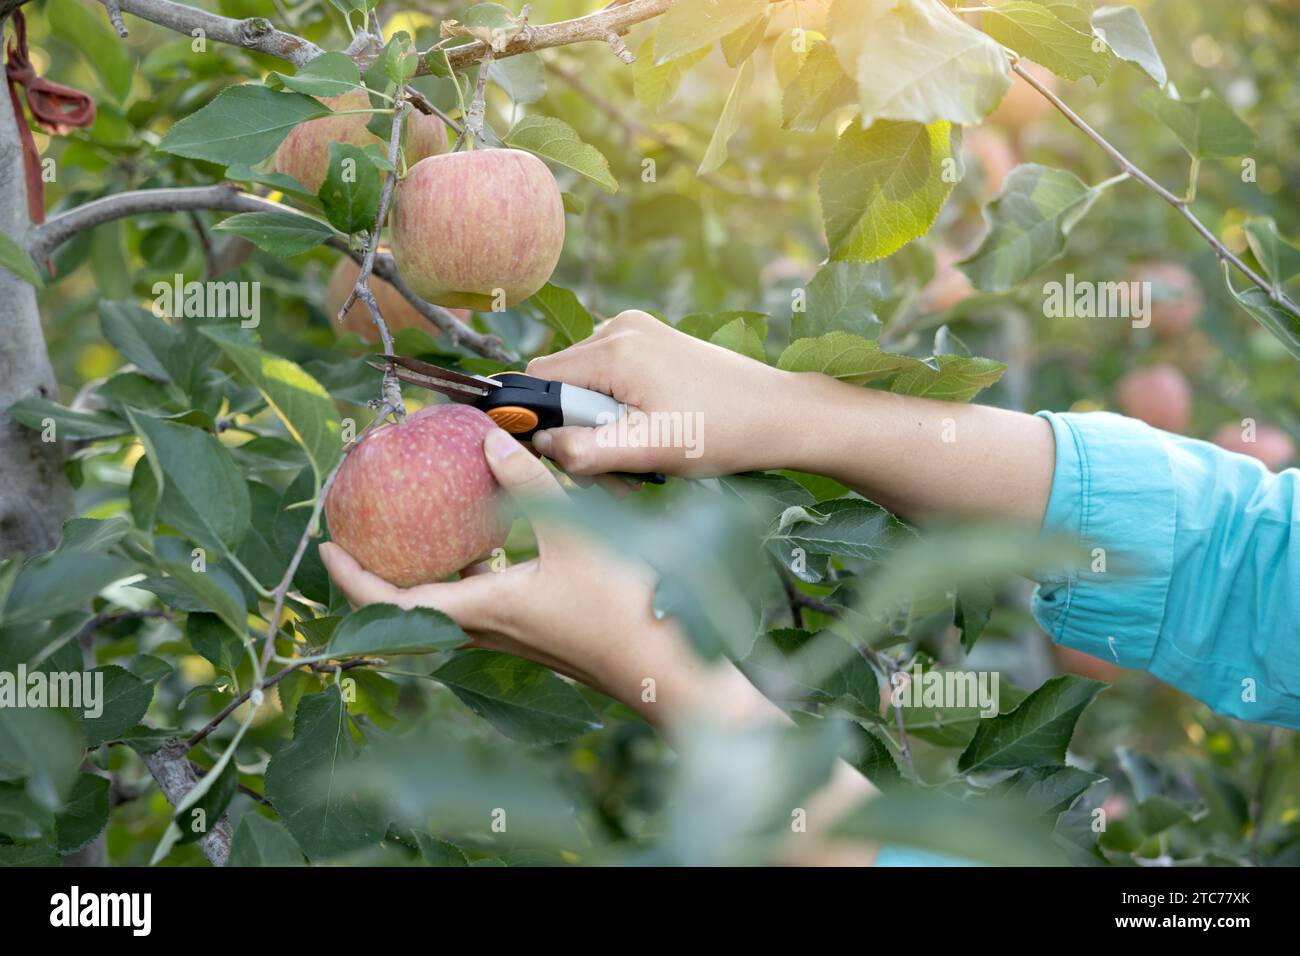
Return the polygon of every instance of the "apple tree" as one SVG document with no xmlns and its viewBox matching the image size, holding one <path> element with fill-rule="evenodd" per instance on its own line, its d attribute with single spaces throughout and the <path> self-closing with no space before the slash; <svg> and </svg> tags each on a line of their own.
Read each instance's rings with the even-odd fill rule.
<svg viewBox="0 0 1300 956">
<path fill-rule="evenodd" d="M 996 525 L 917 529 L 832 480 L 792 471 L 647 487 L 621 502 L 578 488 L 577 530 L 637 556 L 658 572 L 660 609 L 679 618 L 702 657 L 728 657 L 796 719 L 796 729 L 737 735 L 706 726 L 675 756 L 633 712 L 537 664 L 477 648 L 439 611 L 347 607 L 319 560 L 325 499 L 342 463 L 377 428 L 433 400 L 401 387 L 384 355 L 404 354 L 479 375 L 502 371 L 584 339 L 602 319 L 632 307 L 755 360 L 896 393 L 1020 408 L 1102 408 L 1132 392 L 1191 435 L 1263 422 L 1278 466 L 1294 455 L 1300 316 L 1290 285 L 1299 273 L 1292 125 L 1300 28 L 1288 3 L 1095 6 L 1088 0 L 639 0 L 377 5 L 368 0 L 212 0 L 206 9 L 167 0 L 0 0 L 11 94 L 0 108 L 0 672 L 48 676 L 86 671 L 103 678 L 103 708 L 0 707 L 0 859 L 6 863 L 431 864 L 766 861 L 791 837 L 791 817 L 842 756 L 883 792 L 844 822 L 847 836 L 921 846 L 997 863 L 1293 860 L 1300 834 L 1282 799 L 1300 772 L 1295 735 L 1230 722 L 1140 676 L 1053 653 L 1028 615 L 1024 578 L 1080 562 L 1076 546 Z M 522 216 L 530 259 L 512 251 L 491 199 L 521 193 L 473 159 L 505 148 L 529 153 L 562 195 L 554 221 Z M 915 666 L 1000 672 L 999 710 L 898 706 L 886 692 Z M 1147 326 L 1047 307 L 1048 284 L 1085 279 L 1150 281 L 1155 297 Z M 455 235 L 485 267 L 483 288 L 454 300 L 413 247 L 437 259 L 448 231 L 426 218 L 404 251 L 396 211 L 420 203 L 459 217 Z M 1121 381 L 1152 366 L 1171 369 L 1187 403 Z M 464 153 L 466 174 L 420 184 L 420 157 Z M 502 560 L 526 559 L 535 543 L 517 523 Z"/>
</svg>

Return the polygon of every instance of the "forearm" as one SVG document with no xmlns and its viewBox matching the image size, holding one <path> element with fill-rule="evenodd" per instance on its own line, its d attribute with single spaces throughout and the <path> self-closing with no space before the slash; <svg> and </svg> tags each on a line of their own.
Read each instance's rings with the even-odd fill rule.
<svg viewBox="0 0 1300 956">
<path fill-rule="evenodd" d="M 781 401 L 773 403 L 772 439 L 758 444 L 754 468 L 792 468 L 831 477 L 898 513 L 917 519 L 946 516 L 1006 518 L 1041 524 L 1052 486 L 1055 446 L 1050 424 L 1034 416 L 991 407 L 904 396 L 849 385 L 818 374 L 802 373 L 783 379 Z"/>
<path fill-rule="evenodd" d="M 618 697 L 656 727 L 676 749 L 690 745 L 684 735 L 703 720 L 739 731 L 764 726 L 793 727 L 793 721 L 753 685 L 730 660 L 707 663 L 694 653 L 677 627 L 669 620 L 655 622 L 654 631 L 635 643 L 651 651 L 608 681 Z M 808 829 L 793 835 L 778 862 L 799 865 L 870 865 L 876 854 L 875 846 L 852 842 L 832 847 L 826 836 L 839 818 L 878 792 L 870 782 L 843 760 L 836 760 L 830 780 L 803 801 Z M 653 700 L 646 692 L 646 677 L 654 677 Z"/>
</svg>

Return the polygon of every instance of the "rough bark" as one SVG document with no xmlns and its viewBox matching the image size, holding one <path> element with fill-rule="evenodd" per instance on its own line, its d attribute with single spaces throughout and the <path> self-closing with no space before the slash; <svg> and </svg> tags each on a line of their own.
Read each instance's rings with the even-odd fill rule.
<svg viewBox="0 0 1300 956">
<path fill-rule="evenodd" d="M 73 511 L 72 491 L 63 470 L 63 450 L 58 442 L 42 442 L 40 433 L 21 426 L 8 417 L 7 410 L 16 400 L 35 397 L 58 400 L 57 388 L 44 340 L 34 287 L 7 270 L 0 268 L 0 559 L 19 552 L 29 555 L 50 549 L 57 543 L 62 523 Z M 23 163 L 18 131 L 7 91 L 0 90 L 0 229 L 22 247 L 29 225 Z"/>
<path fill-rule="evenodd" d="M 153 753 L 144 755 L 144 761 L 171 806 L 177 807 L 198 781 L 198 777 L 186 756 L 187 751 L 184 742 L 172 741 Z M 232 828 L 228 816 L 223 815 L 198 842 L 208 860 L 215 866 L 224 866 L 229 856 L 233 835 Z"/>
</svg>

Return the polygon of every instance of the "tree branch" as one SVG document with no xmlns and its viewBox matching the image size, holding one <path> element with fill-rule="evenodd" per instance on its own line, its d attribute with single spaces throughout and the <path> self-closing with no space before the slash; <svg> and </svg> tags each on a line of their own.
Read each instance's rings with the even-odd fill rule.
<svg viewBox="0 0 1300 956">
<path fill-rule="evenodd" d="M 630 0 L 574 19 L 527 27 L 510 39 L 501 50 L 491 51 L 495 60 L 533 51 L 583 42 L 596 41 L 609 44 L 624 62 L 629 62 L 630 54 L 620 54 L 610 38 L 621 36 L 637 24 L 664 14 L 672 4 L 673 0 Z M 462 69 L 479 61 L 491 50 L 482 40 L 470 43 L 446 49 L 447 57 L 453 69 Z M 431 72 L 422 59 L 416 75 L 425 75 Z"/>
<path fill-rule="evenodd" d="M 225 17 L 169 0 L 99 0 L 108 11 L 111 19 L 115 11 L 122 11 L 192 37 L 194 29 L 201 29 L 207 38 L 280 58 L 300 67 L 324 52 L 320 47 L 304 38 L 277 30 L 268 19 L 257 17 L 240 20 Z M 125 27 L 118 30 L 125 37 Z"/>
<path fill-rule="evenodd" d="M 1011 69 L 1052 104 L 1067 120 L 1107 153 L 1120 168 L 1176 209 L 1213 249 L 1219 260 L 1228 262 L 1263 291 L 1280 307 L 1300 319 L 1300 308 L 1247 265 L 1224 245 L 1200 220 L 1190 209 L 1190 197 L 1178 197 L 1138 167 L 1076 113 L 1020 63 L 1019 59 L 1012 59 Z"/>
<path fill-rule="evenodd" d="M 205 187 L 174 187 L 133 191 L 102 197 L 56 215 L 28 231 L 28 250 L 39 262 L 78 233 L 117 219 L 150 213 L 207 210 L 231 212 L 276 212 L 300 215 L 296 210 L 244 191 L 229 182 Z M 373 267 L 374 274 L 393 285 L 417 311 L 441 331 L 452 345 L 459 344 L 485 357 L 504 362 L 514 360 L 495 336 L 482 334 L 459 322 L 444 310 L 420 298 L 401 277 L 390 254 L 377 251 Z M 361 256 L 340 239 L 332 239 L 328 244 L 362 262 Z"/>
<path fill-rule="evenodd" d="M 170 741 L 155 752 L 142 755 L 144 762 L 159 785 L 169 804 L 173 807 L 179 806 L 198 781 L 198 777 L 186 755 L 185 744 L 179 741 Z M 228 817 L 224 813 L 198 841 L 206 857 L 213 866 L 224 866 L 228 858 L 233 838 L 233 831 Z"/>
</svg>

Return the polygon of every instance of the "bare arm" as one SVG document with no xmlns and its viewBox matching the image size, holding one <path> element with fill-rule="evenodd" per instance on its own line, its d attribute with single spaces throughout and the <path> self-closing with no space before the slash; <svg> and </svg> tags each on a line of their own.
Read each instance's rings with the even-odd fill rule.
<svg viewBox="0 0 1300 956">
<path fill-rule="evenodd" d="M 605 324 L 593 337 L 567 350 L 529 363 L 530 373 L 604 391 L 640 412 L 671 412 L 697 417 L 703 438 L 698 458 L 681 448 L 628 447 L 612 425 L 604 429 L 562 428 L 538 435 L 533 445 L 571 474 L 590 475 L 613 471 L 660 471 L 694 477 L 788 467 L 832 477 L 896 512 L 917 519 L 946 515 L 999 517 L 1041 524 L 1051 487 L 1055 451 L 1050 424 L 1033 416 L 995 408 L 903 396 L 849 385 L 820 374 L 783 372 L 677 331 L 643 313 L 627 312 Z"/>
</svg>

